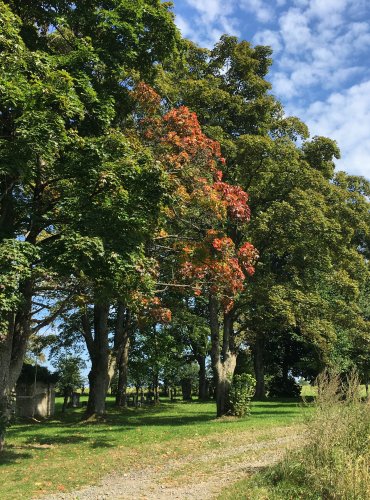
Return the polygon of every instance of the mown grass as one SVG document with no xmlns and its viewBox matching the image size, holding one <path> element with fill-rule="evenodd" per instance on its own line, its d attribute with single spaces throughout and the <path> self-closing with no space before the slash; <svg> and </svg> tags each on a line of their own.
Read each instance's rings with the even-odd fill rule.
<svg viewBox="0 0 370 500">
<path fill-rule="evenodd" d="M 289 400 L 269 401 L 253 404 L 251 416 L 243 419 L 215 419 L 215 406 L 213 402 L 205 403 L 162 402 L 161 406 L 121 410 L 114 408 L 112 400 L 108 400 L 108 411 L 106 419 L 95 422 L 82 422 L 83 409 L 70 410 L 64 416 L 60 413 L 61 401 L 57 401 L 57 412 L 53 419 L 40 423 L 19 422 L 8 430 L 6 451 L 0 456 L 0 498 L 4 500 L 33 498 L 50 492 L 71 490 L 86 484 L 92 484 L 104 475 L 112 471 L 124 473 L 129 470 L 151 464 L 159 464 L 194 453 L 198 450 L 217 449 L 222 435 L 239 442 L 239 437 L 243 432 L 266 429 L 266 433 L 275 426 L 287 426 L 295 424 L 301 420 L 301 408 L 299 403 Z"/>
</svg>

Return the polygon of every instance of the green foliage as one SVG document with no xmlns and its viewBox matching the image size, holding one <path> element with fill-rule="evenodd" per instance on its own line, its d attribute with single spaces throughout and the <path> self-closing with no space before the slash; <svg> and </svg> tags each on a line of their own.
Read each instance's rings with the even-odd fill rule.
<svg viewBox="0 0 370 500">
<path fill-rule="evenodd" d="M 30 265 L 37 255 L 37 251 L 29 243 L 15 240 L 6 239 L 0 242 L 0 341 L 6 336 L 8 323 L 7 322 L 8 315 L 18 306 L 22 305 L 22 296 L 19 290 L 20 284 L 30 277 L 32 272 Z"/>
<path fill-rule="evenodd" d="M 43 366 L 37 366 L 25 363 L 22 368 L 20 376 L 18 380 L 21 383 L 32 384 L 36 381 L 43 382 L 47 384 L 54 384 L 58 381 L 59 377 L 57 373 L 53 373 L 49 371 L 47 367 Z"/>
<path fill-rule="evenodd" d="M 66 390 L 73 391 L 80 388 L 84 385 L 84 379 L 80 371 L 86 368 L 86 363 L 82 359 L 77 356 L 67 355 L 60 355 L 57 360 L 55 360 L 53 364 L 57 371 L 58 378 L 57 383 L 57 389 L 63 394 Z"/>
<path fill-rule="evenodd" d="M 253 376 L 249 374 L 244 373 L 234 375 L 230 388 L 229 395 L 230 413 L 238 417 L 242 417 L 250 414 L 251 410 L 251 398 L 253 397 L 255 388 L 256 382 Z"/>
<path fill-rule="evenodd" d="M 287 398 L 297 398 L 300 396 L 301 388 L 298 384 L 293 377 L 284 378 L 277 375 L 272 377 L 269 381 L 267 385 L 268 397 Z"/>
</svg>

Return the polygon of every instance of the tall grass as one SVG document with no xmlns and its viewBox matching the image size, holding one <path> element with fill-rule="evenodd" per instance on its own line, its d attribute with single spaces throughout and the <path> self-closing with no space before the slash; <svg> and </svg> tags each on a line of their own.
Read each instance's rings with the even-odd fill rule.
<svg viewBox="0 0 370 500">
<path fill-rule="evenodd" d="M 326 372 L 318 377 L 317 383 L 318 388 L 314 411 L 307 420 L 306 444 L 299 452 L 287 457 L 285 461 L 267 474 L 267 481 L 273 484 L 274 493 L 282 492 L 289 497 L 289 493 L 300 491 L 305 493 L 299 498 L 365 500 L 370 499 L 370 403 L 360 400 L 359 381 L 357 376 L 354 372 L 344 381 L 337 375 Z"/>
</svg>

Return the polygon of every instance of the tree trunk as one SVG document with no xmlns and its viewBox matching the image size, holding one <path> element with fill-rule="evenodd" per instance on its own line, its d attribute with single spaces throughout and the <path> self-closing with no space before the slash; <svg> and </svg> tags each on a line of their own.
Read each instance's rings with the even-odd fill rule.
<svg viewBox="0 0 370 500">
<path fill-rule="evenodd" d="M 211 294 L 209 302 L 210 323 L 211 337 L 211 358 L 216 388 L 216 394 L 217 416 L 220 417 L 229 413 L 229 392 L 233 375 L 235 370 L 237 356 L 234 343 L 233 318 L 233 312 L 231 311 L 223 314 L 223 332 L 222 347 L 221 349 L 219 319 L 218 320 L 219 310 L 218 300 Z"/>
<path fill-rule="evenodd" d="M 130 339 L 130 335 L 133 327 L 132 320 L 131 311 L 125 307 L 123 303 L 119 303 L 117 309 L 117 317 L 114 342 L 114 353 L 118 370 L 118 383 L 116 399 L 116 405 L 122 407 L 126 407 L 128 402 L 127 401 L 128 366 Z"/>
<path fill-rule="evenodd" d="M 206 357 L 200 355 L 196 358 L 199 365 L 199 373 L 198 377 L 199 381 L 199 389 L 198 394 L 199 400 L 203 401 L 207 399 L 207 389 L 206 368 Z"/>
<path fill-rule="evenodd" d="M 11 414 L 10 407 L 10 396 L 6 395 L 1 397 L 0 398 L 0 452 L 3 451 L 5 444 L 5 438 L 6 428 L 8 425 L 10 421 Z"/>
<path fill-rule="evenodd" d="M 94 304 L 94 336 L 92 342 L 89 346 L 89 352 L 91 360 L 91 369 L 88 376 L 90 388 L 88 401 L 87 405 L 86 416 L 101 415 L 105 413 L 105 402 L 108 386 L 109 388 L 109 359 L 108 324 L 109 304 Z"/>
<path fill-rule="evenodd" d="M 191 401 L 192 399 L 192 388 L 191 379 L 186 378 L 181 380 L 181 385 L 183 400 L 186 401 Z"/>
<path fill-rule="evenodd" d="M 116 405 L 122 407 L 127 407 L 127 393 L 128 373 L 128 369 L 129 347 L 130 341 L 128 329 L 126 329 L 126 335 L 124 336 L 122 353 L 121 354 L 118 365 L 119 376 L 118 381 L 118 386 L 116 398 Z"/>
<path fill-rule="evenodd" d="M 153 382 L 154 400 L 154 404 L 158 404 L 159 402 L 159 390 L 158 392 L 159 379 L 158 372 L 155 372 Z"/>
<path fill-rule="evenodd" d="M 21 309 L 9 314 L 7 320 L 4 333 L 0 332 L 0 450 L 4 448 L 6 427 L 9 425 L 12 413 L 12 408 L 14 404 L 12 394 L 22 369 L 24 359 L 28 340 L 31 334 L 31 317 L 32 299 L 33 283 L 30 279 L 25 281 L 21 287 L 20 292 L 23 298 Z"/>
<path fill-rule="evenodd" d="M 265 392 L 264 369 L 264 346 L 265 342 L 264 337 L 265 336 L 257 334 L 255 342 L 252 348 L 254 367 L 256 382 L 256 386 L 254 398 L 256 400 L 263 400 L 266 396 Z"/>
</svg>

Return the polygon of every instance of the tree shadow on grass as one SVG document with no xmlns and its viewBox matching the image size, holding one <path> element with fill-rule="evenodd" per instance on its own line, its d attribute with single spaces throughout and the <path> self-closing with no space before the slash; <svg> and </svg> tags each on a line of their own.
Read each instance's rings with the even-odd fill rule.
<svg viewBox="0 0 370 500">
<path fill-rule="evenodd" d="M 60 434 L 56 435 L 43 437 L 29 437 L 26 442 L 25 447 L 27 447 L 32 444 L 34 449 L 44 449 L 51 448 L 56 445 L 70 445 L 83 443 L 87 443 L 90 447 L 95 448 L 111 448 L 115 446 L 115 444 L 111 443 L 108 439 L 102 438 L 95 439 L 90 436 L 75 435 L 67 434 L 69 435 Z"/>
<path fill-rule="evenodd" d="M 215 420 L 215 415 L 208 413 L 197 413 L 196 415 L 182 416 L 159 416 L 155 415 L 151 416 L 142 416 L 138 421 L 138 426 L 185 426 L 189 425 L 209 422 Z"/>
<path fill-rule="evenodd" d="M 18 451 L 15 450 L 10 447 L 6 447 L 5 450 L 2 451 L 0 455 L 0 467 L 10 465 L 20 460 L 30 459 L 33 458 L 33 454 L 28 452 L 24 452 Z"/>
</svg>

